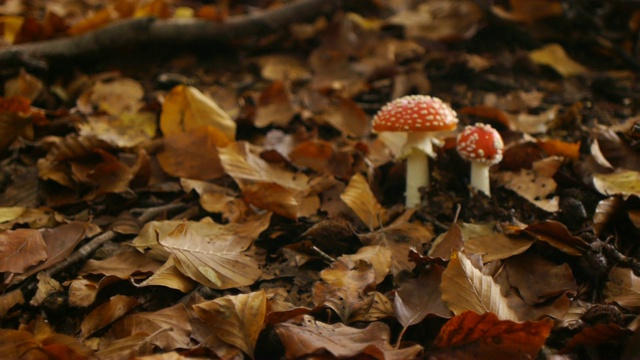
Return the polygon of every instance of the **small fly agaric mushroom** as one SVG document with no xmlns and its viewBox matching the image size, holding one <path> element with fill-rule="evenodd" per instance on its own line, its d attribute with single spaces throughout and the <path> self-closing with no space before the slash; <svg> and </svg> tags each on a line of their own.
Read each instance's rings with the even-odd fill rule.
<svg viewBox="0 0 640 360">
<path fill-rule="evenodd" d="M 380 109 L 373 119 L 373 130 L 377 132 L 407 132 L 407 140 L 399 157 L 407 156 L 406 193 L 406 207 L 416 207 L 420 201 L 419 187 L 429 187 L 428 155 L 435 158 L 435 154 L 433 150 L 433 144 L 439 145 L 442 143 L 435 137 L 441 132 L 454 130 L 457 126 L 458 121 L 456 112 L 448 105 L 438 98 L 424 95 L 408 95 L 389 102 Z"/>
<path fill-rule="evenodd" d="M 490 196 L 489 168 L 493 165 L 498 163 L 502 160 L 504 144 L 499 132 L 489 125 L 477 123 L 472 126 L 466 126 L 462 132 L 457 135 L 457 150 L 461 157 L 466 160 L 471 162 L 471 186 L 476 189 Z"/>
</svg>

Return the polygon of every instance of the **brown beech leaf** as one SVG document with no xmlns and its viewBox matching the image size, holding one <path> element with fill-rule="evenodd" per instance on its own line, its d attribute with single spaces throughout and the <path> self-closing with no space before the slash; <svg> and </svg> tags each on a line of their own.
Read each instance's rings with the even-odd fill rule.
<svg viewBox="0 0 640 360">
<path fill-rule="evenodd" d="M 120 318 L 135 307 L 139 305 L 139 303 L 135 298 L 122 295 L 115 295 L 106 302 L 98 306 L 87 315 L 86 315 L 81 324 L 81 337 L 85 338 L 97 331 L 105 327 Z"/>
<path fill-rule="evenodd" d="M 247 237 L 241 237 L 227 231 L 234 229 L 234 224 L 224 226 L 213 223 L 210 224 L 209 234 L 198 231 L 198 227 L 191 227 L 190 222 L 182 222 L 165 236 L 158 235 L 158 243 L 174 256 L 176 267 L 184 274 L 196 281 L 207 286 L 217 289 L 224 289 L 251 285 L 258 279 L 262 272 L 254 254 L 249 250 L 254 239 Z M 270 216 L 261 216 L 262 231 L 268 224 Z M 215 232 L 219 232 L 219 236 L 212 236 Z"/>
<path fill-rule="evenodd" d="M 556 0 L 509 0 L 509 9 L 508 11 L 496 5 L 492 5 L 493 13 L 506 20 L 530 23 L 551 17 L 556 17 L 562 15 L 563 9 L 561 2 Z"/>
<path fill-rule="evenodd" d="M 191 327 L 189 321 L 189 315 L 183 304 L 176 304 L 176 305 L 153 312 L 142 312 L 128 315 L 115 323 L 110 329 L 110 333 L 117 339 L 121 339 L 132 335 L 141 332 L 149 334 L 153 334 L 160 330 L 171 330 L 161 332 L 148 340 L 155 345 L 164 350 L 170 350 L 178 348 L 190 348 L 190 343 Z"/>
<path fill-rule="evenodd" d="M 578 334 L 574 335 L 571 339 L 561 351 L 561 353 L 566 353 L 570 352 L 577 347 L 582 345 L 591 347 L 592 346 L 597 346 L 609 343 L 617 343 L 626 342 L 626 340 L 632 333 L 631 329 L 621 327 L 615 324 L 611 323 L 609 324 L 598 324 L 584 328 Z"/>
<path fill-rule="evenodd" d="M 212 126 L 221 132 L 230 141 L 235 140 L 236 124 L 230 116 L 214 101 L 194 87 L 182 85 L 178 85 L 172 89 L 170 93 L 165 97 L 160 118 L 160 126 L 162 131 L 165 136 L 188 131 L 206 125 Z"/>
<path fill-rule="evenodd" d="M 415 359 L 422 351 L 422 347 L 418 345 L 400 349 L 395 349 L 389 344 L 390 338 L 390 332 L 388 326 L 381 322 L 373 322 L 363 329 L 349 327 L 341 323 L 330 325 L 316 321 L 310 316 L 304 315 L 289 322 L 275 325 L 276 331 L 284 345 L 286 359 L 303 358 L 321 355 L 326 357 L 341 358 L 356 358 L 360 356 L 381 360 L 406 360 Z"/>
<path fill-rule="evenodd" d="M 79 270 L 78 274 L 82 276 L 89 274 L 115 276 L 121 279 L 128 279 L 136 274 L 152 273 L 157 271 L 162 264 L 132 249 L 120 252 L 103 260 L 97 260 L 91 259 L 87 261 L 83 267 Z"/>
<path fill-rule="evenodd" d="M 254 358 L 254 351 L 257 340 L 264 324 L 266 313 L 266 293 L 262 290 L 246 294 L 242 294 L 235 296 L 226 296 L 194 305 L 193 308 L 198 316 L 206 325 L 210 331 L 210 336 L 215 337 L 227 344 L 231 345 L 241 350 L 252 358 Z M 202 341 L 206 346 L 207 340 Z"/>
<path fill-rule="evenodd" d="M 38 97 L 41 94 L 45 84 L 38 78 L 30 74 L 21 67 L 19 74 L 15 77 L 6 81 L 4 85 L 4 96 L 7 97 L 20 96 L 28 99 L 32 101 Z"/>
<path fill-rule="evenodd" d="M 346 135 L 357 138 L 365 136 L 370 130 L 370 122 L 365 112 L 354 100 L 342 98 L 335 104 L 331 106 L 323 113 L 322 117 L 334 127 Z"/>
<path fill-rule="evenodd" d="M 17 229 L 15 230 L 8 230 L 0 233 L 0 272 L 4 272 L 23 273 L 30 267 L 44 261 L 47 257 L 47 253 L 46 244 L 40 231 L 32 229 Z"/>
<path fill-rule="evenodd" d="M 491 261 L 505 259 L 515 255 L 523 253 L 533 245 L 534 241 L 529 239 L 524 239 L 508 236 L 502 233 L 493 233 L 495 234 L 469 238 L 464 244 L 465 248 L 465 252 L 475 254 L 481 255 L 483 262 L 487 263 Z"/>
<path fill-rule="evenodd" d="M 296 82 L 294 81 L 306 80 L 310 79 L 311 73 L 304 62 L 299 59 L 289 55 L 283 54 L 269 54 L 252 59 L 259 65 L 262 78 L 269 81 L 286 80 Z"/>
<path fill-rule="evenodd" d="M 72 336 L 56 333 L 53 330 L 43 319 L 39 318 L 29 327 L 24 327 L 20 330 L 0 329 L 0 353 L 4 359 L 59 359 L 80 360 L 93 359 L 94 355 L 93 351 L 76 338 Z"/>
<path fill-rule="evenodd" d="M 149 334 L 145 332 L 139 332 L 129 336 L 108 342 L 101 342 L 101 348 L 96 352 L 96 356 L 100 359 L 105 359 L 109 360 L 114 359 L 127 359 L 134 358 L 138 360 L 146 358 L 139 355 L 151 353 L 153 352 L 153 345 L 148 342 L 149 338 L 155 336 L 155 334 Z M 174 358 L 169 358 L 166 360 L 177 360 L 182 358 L 176 357 Z"/>
<path fill-rule="evenodd" d="M 193 127 L 183 132 L 173 133 L 165 136 L 163 143 L 164 145 L 162 150 L 157 156 L 159 162 L 163 170 L 170 175 L 178 177 L 189 178 L 199 180 L 206 180 L 218 178 L 226 175 L 218 157 L 218 147 L 227 146 L 229 142 L 224 133 L 209 124 L 204 126 Z"/>
<path fill-rule="evenodd" d="M 144 104 L 142 101 L 144 94 L 144 90 L 141 84 L 137 81 L 130 78 L 121 77 L 113 79 L 106 79 L 97 81 L 94 85 L 79 97 L 77 101 L 78 109 L 87 115 L 94 113 L 97 110 L 114 116 L 118 116 L 127 113 L 132 114 L 137 112 Z"/>
<path fill-rule="evenodd" d="M 640 307 L 640 278 L 634 274 L 632 270 L 618 267 L 614 267 L 609 273 L 609 278 L 604 291 L 605 297 L 607 301 L 617 303 L 622 306 L 629 307 Z"/>
<path fill-rule="evenodd" d="M 0 152 L 4 152 L 17 138 L 21 136 L 27 139 L 33 139 L 33 128 L 32 124 L 43 117 L 42 112 L 31 108 L 31 101 L 26 98 L 18 96 L 4 98 L 0 97 Z"/>
<path fill-rule="evenodd" d="M 292 104 L 292 100 L 290 91 L 286 82 L 282 81 L 274 81 L 261 93 L 258 99 L 254 123 L 256 127 L 261 128 L 272 125 L 283 127 L 287 125 L 296 113 L 296 111 Z"/>
<path fill-rule="evenodd" d="M 546 301 L 550 298 L 571 291 L 575 292 L 578 289 L 570 267 L 566 263 L 558 265 L 536 254 L 525 253 L 511 257 L 505 260 L 504 269 L 512 287 L 517 288 L 521 297 L 527 304 L 532 305 L 541 303 Z"/>
<path fill-rule="evenodd" d="M 362 308 L 351 315 L 351 321 L 355 322 L 360 321 L 374 322 L 386 318 L 392 318 L 395 314 L 393 302 L 388 297 L 381 293 L 376 291 L 370 293 L 373 297 L 372 305 L 368 308 Z"/>
<path fill-rule="evenodd" d="M 87 238 L 95 235 L 100 231 L 99 227 L 93 224 L 80 222 L 70 222 L 54 228 L 41 230 L 42 236 L 46 245 L 47 252 L 47 256 L 46 260 L 33 267 L 29 268 L 28 271 L 15 277 L 12 281 L 16 282 L 21 281 L 27 277 L 40 271 L 51 267 L 64 259 L 71 254 L 78 243 Z"/>
<path fill-rule="evenodd" d="M 157 128 L 157 118 L 156 114 L 149 112 L 137 112 L 135 113 L 125 113 L 116 117 L 108 115 L 95 115 L 87 117 L 88 123 L 83 123 L 78 125 L 80 135 L 86 137 L 94 137 L 114 146 L 121 148 L 132 148 L 146 144 L 155 136 Z"/>
<path fill-rule="evenodd" d="M 496 314 L 500 320 L 507 320 L 518 321 L 516 314 L 508 305 L 508 300 L 500 293 L 500 288 L 490 276 L 485 275 L 479 270 L 474 267 L 469 259 L 463 253 L 455 252 L 442 276 L 442 281 L 440 287 L 442 294 L 442 299 L 446 306 L 458 315 L 466 311 L 472 311 L 478 314 L 482 314 L 490 312 Z"/>
<path fill-rule="evenodd" d="M 202 208 L 209 212 L 222 214 L 223 218 L 230 222 L 243 222 L 252 212 L 248 204 L 237 197 L 237 192 L 225 187 L 208 182 L 183 178 L 180 181 L 181 185 L 186 192 L 194 191 L 198 193 L 200 197 L 200 204 Z"/>
<path fill-rule="evenodd" d="M 430 268 L 423 270 L 417 278 L 410 279 L 400 285 L 395 293 L 393 304 L 397 320 L 405 327 L 419 323 L 428 315 L 432 314 L 444 318 L 450 318 L 452 315 L 451 311 L 444 305 L 440 288 L 442 275 L 444 271 L 444 268 L 434 263 Z"/>
<path fill-rule="evenodd" d="M 348 323 L 352 314 L 363 308 L 370 307 L 374 298 L 367 294 L 375 288 L 375 274 L 372 266 L 364 261 L 359 261 L 350 268 L 344 260 L 338 259 L 331 267 L 324 270 L 319 274 L 324 282 L 315 282 L 313 289 L 313 295 L 314 303 L 318 306 L 326 306 L 334 310 L 340 317 L 344 323 Z"/>
<path fill-rule="evenodd" d="M 340 258 L 344 260 L 349 268 L 355 267 L 357 262 L 362 260 L 372 265 L 375 275 L 375 280 L 376 284 L 381 283 L 389 272 L 391 265 L 391 251 L 386 247 L 375 245 L 373 246 L 364 246 L 359 249 L 356 254 L 350 255 L 344 255 Z"/>
<path fill-rule="evenodd" d="M 277 164 L 268 163 L 259 157 L 257 149 L 246 142 L 238 142 L 219 149 L 221 162 L 227 174 L 233 178 L 242 190 L 245 200 L 253 205 L 276 213 L 283 216 L 294 219 L 298 217 L 304 205 L 304 199 L 308 194 L 309 188 L 308 177 L 301 173 L 292 172 Z"/>
<path fill-rule="evenodd" d="M 428 255 L 432 257 L 438 257 L 445 260 L 449 260 L 453 251 L 462 250 L 464 246 L 464 238 L 461 230 L 457 223 L 453 223 L 447 231 L 436 238 L 432 244 L 432 246 L 429 251 Z"/>
<path fill-rule="evenodd" d="M 489 360 L 494 360 L 524 358 L 535 358 L 541 349 L 550 333 L 553 326 L 553 321 L 549 319 L 535 322 L 518 323 L 506 320 L 499 320 L 495 314 L 489 313 L 479 315 L 470 311 L 466 311 L 452 318 L 443 326 L 434 342 L 436 350 L 430 354 L 430 359 Z"/>
<path fill-rule="evenodd" d="M 551 196 L 557 188 L 557 184 L 552 177 L 562 164 L 562 160 L 557 157 L 550 157 L 534 162 L 532 169 L 523 169 L 518 172 L 505 171 L 498 173 L 497 179 L 500 184 L 513 191 L 538 207 L 548 212 L 554 212 L 559 211 L 559 196 Z"/>
<path fill-rule="evenodd" d="M 329 162 L 334 154 L 333 146 L 330 142 L 322 140 L 314 140 L 310 141 L 307 141 L 297 144 L 288 155 L 292 163 L 298 167 L 303 168 L 308 168 L 320 173 L 323 173 L 328 170 Z"/>
<path fill-rule="evenodd" d="M 532 224 L 526 227 L 524 231 L 534 237 L 536 240 L 545 242 L 569 255 L 577 256 L 581 256 L 584 252 L 590 248 L 588 243 L 579 237 L 573 236 L 565 225 L 559 222 L 551 220 L 544 221 Z"/>
<path fill-rule="evenodd" d="M 48 296 L 54 293 L 64 291 L 64 290 L 61 284 L 46 273 L 44 272 L 39 272 L 36 276 L 38 280 L 37 289 L 36 293 L 29 302 L 30 305 L 35 306 L 40 306 L 45 300 Z"/>
<path fill-rule="evenodd" d="M 163 286 L 178 290 L 184 293 L 187 293 L 195 287 L 196 283 L 191 279 L 185 275 L 176 267 L 174 257 L 170 257 L 164 264 L 153 273 L 150 277 L 139 283 L 136 283 L 132 278 L 131 281 L 134 286 L 140 287 L 151 286 Z"/>
<path fill-rule="evenodd" d="M 431 241 L 434 235 L 432 230 L 419 222 L 408 222 L 414 210 L 410 210 L 382 229 L 368 234 L 359 235 L 360 240 L 366 245 L 382 245 L 389 248 L 392 253 L 391 275 L 395 275 L 404 270 L 410 271 L 414 266 L 408 261 L 409 250 L 413 248 L 422 249 L 423 245 Z"/>
<path fill-rule="evenodd" d="M 362 175 L 358 173 L 351 178 L 349 184 L 340 197 L 356 214 L 371 231 L 382 226 L 386 219 L 386 210 L 378 201 L 373 194 L 366 179 Z"/>
<path fill-rule="evenodd" d="M 116 276 L 106 276 L 97 280 L 89 277 L 85 278 L 80 278 L 72 280 L 69 286 L 69 305 L 76 307 L 85 307 L 93 304 L 96 299 L 98 292 L 108 286 L 123 281 Z"/>
<path fill-rule="evenodd" d="M 602 200 L 598 203 L 593 216 L 593 226 L 594 232 L 597 236 L 606 228 L 610 225 L 613 220 L 617 218 L 621 215 L 621 211 L 623 207 L 623 199 L 619 196 L 613 196 Z"/>
</svg>

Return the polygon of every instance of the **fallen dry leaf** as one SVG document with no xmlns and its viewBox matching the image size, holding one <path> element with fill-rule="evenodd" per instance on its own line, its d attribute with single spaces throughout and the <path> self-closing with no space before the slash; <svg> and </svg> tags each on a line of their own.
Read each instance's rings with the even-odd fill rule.
<svg viewBox="0 0 640 360">
<path fill-rule="evenodd" d="M 414 345 L 407 348 L 395 349 L 389 344 L 390 338 L 389 328 L 386 324 L 379 322 L 370 323 L 365 329 L 352 328 L 340 323 L 329 325 L 315 320 L 310 316 L 304 315 L 288 322 L 275 325 L 276 331 L 284 345 L 286 358 L 299 358 L 314 355 L 331 356 L 337 358 L 349 358 L 361 356 L 365 356 L 381 360 L 404 360 L 415 359 L 422 350 L 421 345 Z"/>
<path fill-rule="evenodd" d="M 443 326 L 434 343 L 436 350 L 430 354 L 430 359 L 491 360 L 523 358 L 536 358 L 550 333 L 553 326 L 553 321 L 549 319 L 536 322 L 517 323 L 512 321 L 500 320 L 493 312 L 479 315 L 470 311 L 466 311 L 454 317 Z"/>
<path fill-rule="evenodd" d="M 149 277 L 140 283 L 136 283 L 133 278 L 131 281 L 136 287 L 155 286 L 163 286 L 181 291 L 181 292 L 186 293 L 190 292 L 196 285 L 195 281 L 194 281 L 185 275 L 176 267 L 174 258 L 171 257 Z"/>
<path fill-rule="evenodd" d="M 430 249 L 429 250 L 428 255 L 432 257 L 438 257 L 449 261 L 453 252 L 462 250 L 464 247 L 464 238 L 461 230 L 457 223 L 453 223 L 446 232 L 440 235 L 434 240 Z"/>
<path fill-rule="evenodd" d="M 212 126 L 224 134 L 227 140 L 231 141 L 235 140 L 236 124 L 227 113 L 223 110 L 210 98 L 194 87 L 189 86 L 179 85 L 174 88 L 164 99 L 160 121 L 160 128 L 165 136 L 172 134 L 181 133 L 204 125 L 208 125 Z"/>
<path fill-rule="evenodd" d="M 211 337 L 216 337 L 225 343 L 235 347 L 241 350 L 252 358 L 254 358 L 254 348 L 264 324 L 266 313 L 266 295 L 264 291 L 248 293 L 235 296 L 226 296 L 194 305 L 193 308 L 198 316 L 206 325 L 209 329 Z M 206 346 L 208 342 L 206 338 L 203 342 Z"/>
<path fill-rule="evenodd" d="M 84 318 L 80 327 L 81 329 L 80 337 L 85 338 L 97 331 L 104 328 L 124 315 L 132 309 L 140 304 L 135 298 L 122 295 L 115 295 L 106 302 L 98 306 Z"/>
<path fill-rule="evenodd" d="M 322 118 L 345 135 L 358 138 L 366 135 L 370 130 L 370 122 L 364 110 L 354 101 L 350 99 L 343 98 L 340 99 L 334 104 L 328 107 L 322 115 Z"/>
<path fill-rule="evenodd" d="M 386 219 L 386 210 L 380 204 L 373 194 L 364 176 L 360 174 L 355 174 L 350 180 L 348 185 L 340 197 L 357 215 L 370 230 L 380 228 L 384 223 Z"/>
<path fill-rule="evenodd" d="M 274 81 L 261 93 L 258 99 L 257 104 L 254 122 L 255 127 L 261 128 L 272 125 L 283 127 L 287 125 L 296 113 L 296 110 L 292 104 L 292 98 L 287 83 L 283 81 Z"/>
<path fill-rule="evenodd" d="M 359 249 L 356 254 L 350 255 L 344 255 L 340 258 L 344 260 L 349 268 L 353 268 L 358 261 L 364 261 L 372 265 L 375 275 L 375 280 L 376 284 L 381 283 L 389 272 L 392 260 L 391 257 L 391 251 L 386 247 L 378 245 L 372 246 L 364 246 Z"/>
<path fill-rule="evenodd" d="M 303 168 L 308 168 L 320 173 L 324 173 L 328 168 L 330 161 L 334 155 L 333 145 L 329 142 L 321 140 L 311 140 L 313 141 L 308 141 L 297 144 L 288 154 L 288 156 L 292 163 L 298 167 Z"/>
<path fill-rule="evenodd" d="M 26 98 L 17 96 L 13 97 L 0 98 L 0 152 L 4 152 L 17 138 L 21 136 L 31 140 L 33 133 L 33 129 L 32 125 L 35 118 L 42 115 L 37 111 L 32 110 L 31 106 L 31 101 Z"/>
<path fill-rule="evenodd" d="M 506 171 L 500 172 L 497 176 L 500 184 L 511 190 L 512 190 L 538 207 L 548 212 L 555 212 L 559 211 L 559 196 L 551 196 L 557 188 L 557 184 L 552 177 L 561 166 L 562 160 L 556 157 L 550 157 L 534 162 L 532 170 L 523 169 L 518 172 L 510 172 Z"/>
<path fill-rule="evenodd" d="M 535 62 L 542 65 L 547 65 L 551 67 L 564 77 L 569 77 L 588 73 L 588 69 L 575 61 L 569 57 L 562 46 L 555 43 L 551 43 L 540 48 L 529 52 L 530 58 Z"/>
<path fill-rule="evenodd" d="M 189 315 L 184 305 L 179 303 L 173 306 L 152 312 L 142 312 L 129 315 L 118 321 L 110 328 L 110 333 L 117 339 L 121 339 L 135 334 L 141 332 L 149 334 L 153 334 L 160 330 L 165 330 L 150 338 L 149 342 L 162 349 L 188 348 L 190 344 L 191 327 L 189 321 Z"/>
<path fill-rule="evenodd" d="M 482 256 L 482 260 L 486 263 L 491 261 L 505 259 L 515 255 L 523 253 L 533 245 L 534 241 L 528 239 L 524 239 L 508 236 L 502 233 L 493 233 L 495 234 L 472 237 L 464 242 L 465 252 L 473 254 L 477 254 Z"/>
<path fill-rule="evenodd" d="M 410 279 L 400 285 L 396 291 L 393 300 L 393 307 L 398 321 L 405 327 L 420 323 L 427 315 L 435 315 L 444 318 L 450 318 L 452 314 L 442 301 L 442 294 L 440 288 L 442 276 L 444 268 L 435 264 L 427 269 L 423 270 L 417 278 Z"/>
<path fill-rule="evenodd" d="M 640 171 L 622 170 L 608 174 L 593 174 L 593 184 L 597 191 L 606 196 L 609 196 L 619 194 L 626 196 L 633 195 L 640 196 Z"/>
<path fill-rule="evenodd" d="M 463 253 L 455 252 L 442 276 L 442 281 L 440 287 L 442 294 L 442 299 L 446 306 L 450 309 L 457 315 L 461 314 L 466 311 L 472 311 L 478 314 L 493 313 L 501 320 L 505 320 L 518 321 L 516 313 L 508 306 L 508 300 L 500 293 L 500 288 L 490 276 L 485 275 L 479 270 L 474 267 L 469 259 Z"/>
<path fill-rule="evenodd" d="M 536 240 L 545 242 L 569 255 L 580 256 L 591 247 L 581 237 L 573 236 L 566 226 L 558 221 L 548 220 L 529 225 L 525 228 L 525 232 L 533 236 Z"/>
<path fill-rule="evenodd" d="M 327 306 L 335 311 L 344 323 L 349 323 L 351 315 L 363 308 L 369 307 L 373 301 L 373 297 L 367 294 L 375 288 L 375 277 L 373 266 L 363 261 L 359 261 L 350 268 L 344 260 L 338 259 L 331 267 L 324 270 L 319 274 L 324 282 L 316 282 L 313 287 L 313 295 L 314 303 L 318 306 Z"/>
<path fill-rule="evenodd" d="M 23 273 L 29 268 L 43 261 L 47 258 L 47 253 L 46 244 L 39 230 L 29 229 L 17 229 L 15 230 L 8 230 L 0 233 L 0 272 L 4 272 Z"/>
<path fill-rule="evenodd" d="M 632 332 L 630 329 L 621 327 L 615 324 L 611 323 L 609 324 L 598 324 L 584 328 L 569 341 L 561 352 L 562 353 L 567 353 L 579 346 L 595 346 L 603 344 L 616 342 L 623 338 L 631 336 Z"/>
<path fill-rule="evenodd" d="M 631 307 L 640 307 L 640 278 L 634 274 L 632 270 L 618 267 L 614 267 L 609 273 L 609 277 L 604 292 L 607 301 L 616 303 L 622 306 Z"/>
<path fill-rule="evenodd" d="M 509 11 L 497 5 L 492 5 L 492 9 L 493 13 L 502 18 L 507 20 L 521 22 L 528 22 L 530 23 L 545 19 L 562 15 L 563 11 L 563 7 L 561 2 L 556 0 L 509 0 Z"/>
<path fill-rule="evenodd" d="M 252 244 L 252 239 L 248 238 L 243 239 L 232 234 L 228 234 L 224 237 L 211 237 L 198 232 L 198 227 L 191 227 L 187 221 L 179 224 L 170 232 L 166 236 L 158 237 L 158 243 L 174 256 L 176 267 L 184 274 L 196 281 L 209 287 L 217 289 L 225 289 L 234 287 L 252 285 L 262 273 L 257 260 L 249 249 Z M 212 229 L 225 228 L 216 224 L 212 224 Z M 262 225 L 267 225 L 269 216 L 267 216 Z"/>
<path fill-rule="evenodd" d="M 225 175 L 218 153 L 218 147 L 228 146 L 229 142 L 225 135 L 221 131 L 214 127 L 206 124 L 205 126 L 193 127 L 185 131 L 166 135 L 163 140 L 163 148 L 157 156 L 159 163 L 164 171 L 172 176 L 187 178 L 198 180 L 207 180 L 219 178 Z"/>
</svg>

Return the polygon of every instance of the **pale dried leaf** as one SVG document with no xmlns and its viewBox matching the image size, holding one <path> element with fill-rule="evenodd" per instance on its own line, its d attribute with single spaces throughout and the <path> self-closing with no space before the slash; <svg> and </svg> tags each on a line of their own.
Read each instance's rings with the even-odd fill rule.
<svg viewBox="0 0 640 360">
<path fill-rule="evenodd" d="M 233 296 L 226 296 L 194 305 L 193 308 L 198 316 L 208 327 L 211 333 L 219 339 L 241 350 L 252 358 L 254 358 L 254 351 L 257 340 L 264 324 L 266 313 L 266 294 L 262 289 L 261 291 Z"/>
<path fill-rule="evenodd" d="M 195 287 L 196 283 L 191 279 L 182 273 L 175 265 L 174 257 L 172 256 L 148 278 L 138 284 L 132 278 L 131 281 L 134 286 L 140 287 L 151 286 L 163 286 L 178 290 L 184 293 L 187 293 Z"/>
<path fill-rule="evenodd" d="M 316 321 L 310 316 L 304 315 L 294 321 L 275 325 L 276 330 L 285 348 L 285 356 L 290 359 L 307 357 L 320 354 L 337 358 L 354 358 L 360 356 L 365 356 L 380 360 L 404 360 L 415 359 L 422 350 L 422 346 L 416 345 L 401 349 L 394 349 L 389 343 L 391 338 L 388 326 L 381 322 L 375 322 L 362 329 L 349 327 L 341 323 L 330 325 Z"/>
<path fill-rule="evenodd" d="M 110 332 L 118 339 L 124 338 L 140 332 L 149 334 L 153 334 L 160 330 L 166 330 L 149 339 L 150 343 L 155 345 L 162 349 L 167 350 L 179 348 L 186 348 L 190 347 L 190 341 L 191 327 L 189 321 L 189 315 L 183 304 L 176 304 L 176 305 L 153 312 L 142 312 L 129 315 L 115 323 L 111 328 Z"/>
<path fill-rule="evenodd" d="M 640 307 L 640 278 L 634 274 L 632 270 L 618 267 L 614 267 L 609 274 L 609 279 L 604 290 L 605 297 L 607 301 L 616 303 L 622 306 L 629 307 Z"/>
<path fill-rule="evenodd" d="M 62 292 L 64 290 L 61 284 L 50 276 L 44 272 L 41 272 L 36 275 L 38 280 L 37 289 L 36 293 L 30 301 L 29 304 L 33 306 L 40 306 L 45 299 L 51 294 L 58 292 Z"/>
<path fill-rule="evenodd" d="M 588 73 L 588 69 L 570 58 L 562 47 L 562 46 L 556 43 L 552 43 L 546 45 L 541 48 L 534 50 L 529 53 L 530 58 L 535 62 L 542 65 L 547 65 L 551 67 L 564 77 L 569 77 Z"/>
<path fill-rule="evenodd" d="M 509 189 L 512 190 L 541 209 L 550 212 L 555 212 L 559 211 L 559 196 L 548 197 L 557 189 L 557 184 L 552 177 L 562 164 L 562 159 L 555 157 L 550 157 L 534 162 L 532 170 L 523 169 L 516 173 L 505 171 L 498 174 L 499 183 Z"/>
<path fill-rule="evenodd" d="M 391 250 L 386 247 L 378 245 L 372 246 L 364 246 L 359 249 L 356 254 L 350 255 L 343 255 L 341 258 L 347 263 L 348 267 L 353 268 L 358 261 L 362 260 L 372 265 L 375 275 L 375 280 L 376 284 L 381 283 L 389 272 L 391 267 Z"/>
<path fill-rule="evenodd" d="M 209 125 L 221 131 L 229 141 L 235 140 L 236 126 L 235 121 L 213 100 L 195 88 L 190 86 L 178 85 L 165 97 L 160 120 L 160 126 L 164 135 L 174 134 L 184 132 L 205 125 Z"/>
<path fill-rule="evenodd" d="M 618 194 L 625 196 L 633 195 L 640 196 L 640 172 L 629 170 L 623 170 L 608 174 L 594 174 L 593 179 L 594 187 L 602 194 L 608 196 Z"/>
<path fill-rule="evenodd" d="M 362 174 L 356 173 L 351 179 L 347 187 L 340 197 L 371 230 L 377 229 L 383 224 L 386 217 L 386 210 L 377 200 L 373 194 L 366 180 Z"/>
<path fill-rule="evenodd" d="M 465 242 L 465 252 L 481 255 L 484 263 L 496 260 L 505 259 L 514 255 L 521 254 L 531 247 L 534 241 L 526 239 L 512 238 L 502 233 L 496 233 L 492 235 L 482 236 L 471 238 Z"/>
<path fill-rule="evenodd" d="M 457 315 L 467 311 L 472 311 L 478 314 L 483 314 L 489 312 L 496 314 L 500 320 L 507 320 L 518 321 L 516 314 L 508 305 L 508 300 L 500 293 L 500 288 L 490 276 L 483 275 L 482 272 L 474 267 L 469 259 L 463 253 L 455 253 L 442 276 L 441 290 L 444 303 Z"/>
</svg>

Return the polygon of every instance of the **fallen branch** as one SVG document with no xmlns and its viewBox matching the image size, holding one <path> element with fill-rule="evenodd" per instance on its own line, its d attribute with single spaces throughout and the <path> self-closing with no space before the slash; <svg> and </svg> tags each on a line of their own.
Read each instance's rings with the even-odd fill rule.
<svg viewBox="0 0 640 360">
<path fill-rule="evenodd" d="M 120 48 L 134 48 L 140 46 L 149 45 L 166 47 L 179 46 L 210 45 L 214 43 L 227 43 L 252 36 L 264 36 L 284 30 L 293 23 L 313 21 L 316 17 L 329 15 L 355 2 L 354 0 L 301 0 L 278 8 L 249 15 L 232 17 L 221 23 L 216 23 L 201 19 L 177 19 L 137 18 L 122 20 L 88 33 L 78 36 L 31 43 L 21 44 L 0 49 L 0 66 L 11 66 L 31 58 L 41 58 L 49 60 L 72 60 L 77 57 L 104 53 Z"/>
</svg>

